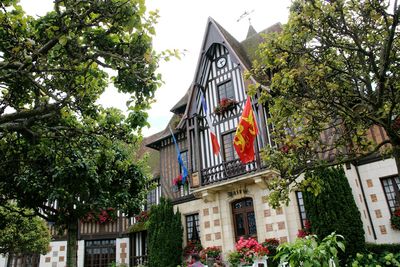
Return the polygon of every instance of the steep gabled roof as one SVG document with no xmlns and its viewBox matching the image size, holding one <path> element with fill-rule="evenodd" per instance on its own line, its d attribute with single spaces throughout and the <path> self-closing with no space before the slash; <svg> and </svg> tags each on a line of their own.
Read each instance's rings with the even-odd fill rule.
<svg viewBox="0 0 400 267">
<path fill-rule="evenodd" d="M 174 131 L 183 129 L 186 118 L 189 111 L 189 108 L 194 100 L 195 86 L 199 71 L 201 67 L 202 58 L 211 46 L 215 43 L 221 43 L 228 49 L 231 55 L 231 60 L 243 68 L 243 70 L 251 70 L 251 61 L 254 57 L 256 48 L 263 40 L 261 34 L 281 31 L 282 27 L 280 23 L 277 23 L 264 30 L 257 34 L 253 27 L 249 28 L 248 38 L 241 42 L 238 41 L 227 31 L 213 19 L 209 17 L 204 35 L 196 69 L 192 84 L 181 99 L 175 104 L 171 110 L 171 112 L 175 113 L 186 106 L 186 109 L 182 117 L 174 113 L 167 126 L 163 131 L 151 136 L 150 140 L 145 146 L 156 149 L 159 149 L 159 142 L 171 136 L 169 129 L 169 126 Z"/>
<path fill-rule="evenodd" d="M 176 112 L 187 105 L 191 87 L 189 87 L 189 88 L 186 92 L 184 96 L 172 107 L 170 111 L 174 113 L 178 113 L 180 112 Z"/>
<path fill-rule="evenodd" d="M 149 142 L 146 143 L 146 146 L 154 149 L 159 150 L 160 149 L 159 145 L 160 141 L 161 141 L 170 137 L 171 135 L 169 128 L 173 131 L 175 135 L 177 126 L 181 120 L 182 119 L 180 115 L 174 114 L 170 120 L 167 125 L 165 129 L 149 137 Z"/>
<path fill-rule="evenodd" d="M 255 53 L 260 43 L 264 41 L 263 35 L 266 34 L 274 32 L 281 32 L 282 30 L 282 24 L 278 22 L 258 33 L 250 35 L 250 37 L 248 33 L 248 35 L 245 40 L 243 40 L 240 44 L 244 52 L 251 62 L 256 58 L 256 53 Z M 250 28 L 251 28 L 255 31 L 253 27 L 250 24 L 249 31 L 250 34 Z"/>
<path fill-rule="evenodd" d="M 257 33 L 253 26 L 250 24 L 246 38 L 246 39 L 256 34 L 257 34 Z"/>
</svg>

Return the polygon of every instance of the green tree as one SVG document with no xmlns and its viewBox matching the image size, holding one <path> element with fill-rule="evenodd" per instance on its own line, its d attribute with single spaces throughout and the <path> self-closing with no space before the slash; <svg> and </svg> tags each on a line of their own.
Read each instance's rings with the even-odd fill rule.
<svg viewBox="0 0 400 267">
<path fill-rule="evenodd" d="M 264 85 L 258 98 L 268 104 L 274 126 L 274 138 L 280 149 L 268 149 L 263 157 L 271 168 L 279 169 L 283 179 L 272 182 L 271 187 L 276 192 L 271 195 L 270 200 L 275 203 L 288 200 L 289 187 L 296 183 L 298 175 L 316 166 L 337 164 L 356 160 L 379 151 L 389 153 L 395 158 L 398 169 L 400 170 L 400 98 L 399 59 L 400 32 L 398 28 L 400 11 L 399 3 L 395 1 L 360 1 L 340 0 L 330 1 L 322 0 L 300 1 L 292 1 L 289 19 L 281 33 L 269 35 L 259 48 L 259 59 L 251 73 Z M 387 136 L 386 140 L 374 142 L 366 136 L 368 131 L 373 126 L 382 128 Z M 315 183 L 313 188 L 316 192 L 321 188 Z"/>
<path fill-rule="evenodd" d="M 148 249 L 149 261 L 149 267 L 163 266 L 168 267 L 174 267 L 181 264 L 182 260 L 183 230 L 181 219 L 181 214 L 178 212 L 174 213 L 173 206 L 170 200 L 166 199 L 161 199 L 160 204 L 156 206 L 152 206 L 150 214 L 148 231 L 149 235 Z"/>
<path fill-rule="evenodd" d="M 0 223 L 0 254 L 6 255 L 11 253 L 15 254 L 24 253 L 35 253 L 44 254 L 48 252 L 48 249 L 51 238 L 48 228 L 44 220 L 34 215 L 34 211 L 19 208 L 14 204 L 8 202 L 5 206 L 0 206 L 0 216 L 2 219 Z"/>
<path fill-rule="evenodd" d="M 303 192 L 305 209 L 309 220 L 311 224 L 311 232 L 320 237 L 325 237 L 334 232 L 343 236 L 346 247 L 345 253 L 338 253 L 343 263 L 351 256 L 355 256 L 356 253 L 364 251 L 365 247 L 365 239 L 363 225 L 360 213 L 357 207 L 349 184 L 342 167 L 332 167 L 330 168 L 319 168 L 306 174 L 305 179 L 315 179 L 322 180 L 322 192 L 316 196 L 312 193 L 307 191 Z"/>
<path fill-rule="evenodd" d="M 54 1 L 54 10 L 42 17 L 34 18 L 26 15 L 16 0 L 9 0 L 0 2 L 0 200 L 0 205 L 4 205 L 8 200 L 15 200 L 19 206 L 33 209 L 35 213 L 68 232 L 67 266 L 76 266 L 77 223 L 87 212 L 112 207 L 127 213 L 137 212 L 143 202 L 147 180 L 143 170 L 143 164 L 137 161 L 134 152 L 140 139 L 141 128 L 148 124 L 146 111 L 153 100 L 154 93 L 160 81 L 155 72 L 160 55 L 154 52 L 151 45 L 157 13 L 145 13 L 146 8 L 143 0 L 84 1 L 60 0 Z M 117 109 L 104 109 L 96 103 L 108 85 L 114 85 L 119 91 L 130 95 L 127 104 L 129 112 L 126 117 Z"/>
</svg>

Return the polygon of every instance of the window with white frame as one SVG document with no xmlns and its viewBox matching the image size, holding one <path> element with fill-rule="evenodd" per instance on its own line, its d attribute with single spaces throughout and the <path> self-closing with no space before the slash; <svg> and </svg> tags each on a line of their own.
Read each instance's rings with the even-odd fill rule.
<svg viewBox="0 0 400 267">
<path fill-rule="evenodd" d="M 194 214 L 186 215 L 186 223 L 187 237 L 187 241 L 196 241 L 200 240 L 200 233 L 199 218 L 199 214 L 197 213 Z"/>
<path fill-rule="evenodd" d="M 296 196 L 299 212 L 300 217 L 301 227 L 304 228 L 308 219 L 307 220 L 307 216 L 305 208 L 303 195 L 301 191 L 296 191 Z"/>
<path fill-rule="evenodd" d="M 400 178 L 397 176 L 393 176 L 389 177 L 381 178 L 381 181 L 382 185 L 386 198 L 390 211 L 394 213 L 395 209 L 400 207 L 400 194 L 399 190 L 400 186 Z"/>
</svg>

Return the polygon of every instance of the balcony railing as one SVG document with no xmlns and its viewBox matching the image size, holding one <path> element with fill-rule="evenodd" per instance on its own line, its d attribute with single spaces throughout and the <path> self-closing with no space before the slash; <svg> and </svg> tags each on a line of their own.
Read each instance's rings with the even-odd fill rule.
<svg viewBox="0 0 400 267">
<path fill-rule="evenodd" d="M 238 159 L 233 160 L 221 163 L 222 164 L 215 165 L 208 168 L 202 169 L 201 173 L 202 181 L 202 186 L 203 186 L 237 177 L 245 174 L 252 173 L 265 168 L 265 164 L 259 164 L 260 160 L 260 156 L 256 154 L 256 160 L 246 164 L 244 164 Z"/>
<path fill-rule="evenodd" d="M 89 239 L 93 238 L 110 236 L 111 237 L 117 236 L 127 231 L 131 223 L 132 219 L 130 218 L 120 216 L 114 221 L 101 224 L 94 222 L 79 222 L 79 238 L 85 238 Z M 53 239 L 58 240 L 62 240 L 66 239 L 67 232 L 65 230 L 61 233 L 55 228 L 54 224 L 48 224 L 49 229 Z"/>
<path fill-rule="evenodd" d="M 129 265 L 134 266 L 146 266 L 148 262 L 148 257 L 147 255 L 144 255 L 140 256 L 132 256 L 131 259 L 131 264 Z"/>
</svg>

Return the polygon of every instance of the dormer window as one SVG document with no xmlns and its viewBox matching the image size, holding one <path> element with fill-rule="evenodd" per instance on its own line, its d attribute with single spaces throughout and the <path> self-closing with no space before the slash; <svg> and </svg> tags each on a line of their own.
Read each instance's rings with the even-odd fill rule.
<svg viewBox="0 0 400 267">
<path fill-rule="evenodd" d="M 232 81 L 230 80 L 222 84 L 218 85 L 217 90 L 218 88 L 218 93 L 219 101 L 220 101 L 225 98 L 228 99 L 235 99 L 235 95 Z"/>
</svg>

